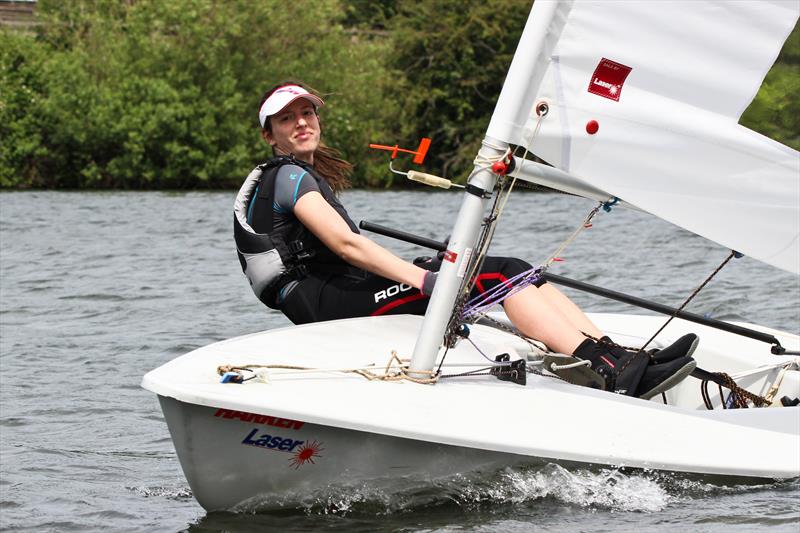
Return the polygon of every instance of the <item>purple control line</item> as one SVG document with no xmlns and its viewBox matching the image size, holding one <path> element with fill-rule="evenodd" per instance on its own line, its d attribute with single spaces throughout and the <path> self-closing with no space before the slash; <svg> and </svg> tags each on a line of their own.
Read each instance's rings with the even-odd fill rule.
<svg viewBox="0 0 800 533">
<path fill-rule="evenodd" d="M 539 268 L 532 268 L 502 282 L 493 288 L 468 301 L 463 310 L 461 316 L 462 319 L 469 318 L 489 308 L 527 286 L 536 282 L 540 279 L 541 272 Z"/>
</svg>

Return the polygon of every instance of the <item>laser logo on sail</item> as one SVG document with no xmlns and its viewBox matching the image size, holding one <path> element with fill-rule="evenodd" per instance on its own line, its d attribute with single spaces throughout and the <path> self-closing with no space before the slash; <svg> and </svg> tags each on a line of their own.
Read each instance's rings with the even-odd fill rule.
<svg viewBox="0 0 800 533">
<path fill-rule="evenodd" d="M 588 92 L 619 102 L 623 85 L 626 79 L 632 70 L 632 68 L 602 57 L 593 74 L 589 82 Z"/>
</svg>

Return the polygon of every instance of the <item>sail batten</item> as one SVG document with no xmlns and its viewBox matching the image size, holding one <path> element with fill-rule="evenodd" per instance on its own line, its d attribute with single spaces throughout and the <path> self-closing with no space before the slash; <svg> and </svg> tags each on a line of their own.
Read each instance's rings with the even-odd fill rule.
<svg viewBox="0 0 800 533">
<path fill-rule="evenodd" d="M 778 0 L 629 2 L 576 0 L 562 3 L 536 1 L 528 25 L 537 20 L 537 26 L 525 30 L 487 134 L 500 140 L 527 147 L 536 155 L 591 186 L 619 197 L 628 203 L 704 237 L 785 270 L 800 274 L 800 153 L 738 125 L 740 115 L 749 104 L 797 19 L 800 3 Z M 550 110 L 543 118 L 534 109 L 543 102 Z"/>
</svg>

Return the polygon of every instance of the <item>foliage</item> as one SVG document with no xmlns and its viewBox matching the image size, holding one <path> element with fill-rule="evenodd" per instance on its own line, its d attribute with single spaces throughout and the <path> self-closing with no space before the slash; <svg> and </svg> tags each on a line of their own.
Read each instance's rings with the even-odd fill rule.
<svg viewBox="0 0 800 533">
<path fill-rule="evenodd" d="M 288 3 L 277 0 L 38 0 L 36 32 L 18 33 L 0 28 L 0 188 L 41 187 L 74 188 L 235 188 L 253 165 L 267 158 L 270 152 L 258 135 L 257 108 L 262 92 L 281 79 L 298 77 L 323 91 L 329 105 L 321 111 L 326 140 L 356 164 L 355 185 L 391 186 L 385 153 L 367 152 L 369 142 L 414 146 L 423 135 L 434 139 L 425 170 L 463 180 L 482 138 L 529 9 L 529 0 L 310 0 Z M 741 119 L 744 125 L 800 150 L 800 36 L 796 27 L 756 98 Z"/>
<path fill-rule="evenodd" d="M 400 0 L 398 14 L 391 22 L 394 66 L 405 74 L 406 83 L 397 85 L 396 97 L 403 105 L 407 127 L 400 133 L 407 138 L 431 137 L 436 149 L 426 167 L 445 176 L 460 177 L 468 170 L 480 144 L 530 9 L 530 2 L 521 0 L 438 0 L 434 2 L 417 2 L 413 0 Z"/>
<path fill-rule="evenodd" d="M 37 173 L 36 160 L 46 155 L 46 149 L 41 140 L 41 126 L 45 123 L 47 118 L 40 105 L 45 95 L 45 81 L 41 67 L 44 60 L 43 50 L 37 47 L 30 47 L 30 38 L 24 35 L 8 32 L 0 32 L 0 140 L 0 187 L 4 188 L 31 185 L 48 185 Z"/>
<path fill-rule="evenodd" d="M 741 124 L 800 151 L 800 30 L 796 26 L 787 40 L 776 63 L 767 75 L 756 97 L 742 116 Z"/>
<path fill-rule="evenodd" d="M 347 0 L 344 2 L 346 15 L 343 21 L 344 25 L 351 28 L 355 28 L 367 32 L 371 31 L 378 32 L 386 29 L 389 22 L 397 13 L 397 6 L 398 0 Z"/>
<path fill-rule="evenodd" d="M 253 165 L 270 154 L 258 135 L 256 116 L 261 93 L 276 82 L 303 72 L 308 83 L 326 88 L 334 105 L 324 117 L 330 144 L 342 147 L 347 157 L 360 160 L 367 144 L 369 131 L 380 131 L 387 109 L 381 94 L 387 78 L 381 62 L 381 42 L 355 43 L 338 22 L 343 12 L 335 0 L 287 4 L 276 0 L 262 2 L 198 0 L 147 0 L 121 2 L 117 0 L 51 0 L 38 3 L 44 25 L 41 35 L 16 46 L 17 56 L 4 60 L 3 84 L 19 84 L 34 70 L 44 82 L 33 89 L 37 94 L 38 150 L 26 149 L 28 168 L 21 166 L 22 154 L 3 164 L 4 175 L 24 175 L 29 183 L 58 187 L 182 188 L 235 186 Z M 13 105 L 12 129 L 23 130 L 28 121 L 20 121 L 19 105 Z M 366 180 L 384 169 L 360 169 Z M 4 34 L 3 39 L 24 39 Z M 22 68 L 36 62 L 37 69 Z"/>
</svg>

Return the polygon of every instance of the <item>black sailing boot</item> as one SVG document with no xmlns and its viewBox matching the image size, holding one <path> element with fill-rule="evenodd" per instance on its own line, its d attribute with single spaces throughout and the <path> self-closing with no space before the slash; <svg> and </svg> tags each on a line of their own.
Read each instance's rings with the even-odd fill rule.
<svg viewBox="0 0 800 533">
<path fill-rule="evenodd" d="M 692 332 L 681 337 L 670 345 L 662 349 L 652 349 L 647 351 L 650 357 L 650 364 L 659 364 L 671 361 L 683 357 L 690 357 L 695 350 L 699 342 L 699 337 Z M 614 345 L 614 342 L 607 336 L 603 336 L 599 341 Z"/>
<path fill-rule="evenodd" d="M 637 389 L 636 394 L 639 398 L 648 399 L 675 386 L 689 375 L 696 367 L 696 361 L 690 357 L 679 357 L 669 361 L 648 365 L 640 382 Z"/>
<path fill-rule="evenodd" d="M 648 365 L 637 388 L 635 395 L 643 399 L 648 399 L 675 386 L 689 375 L 696 367 L 696 362 L 691 357 L 699 342 L 698 335 L 691 333 L 683 336 L 670 345 L 662 349 L 648 351 L 649 358 Z M 601 341 L 614 344 L 610 338 L 606 336 Z"/>
<path fill-rule="evenodd" d="M 593 369 L 605 379 L 605 390 L 632 396 L 636 394 L 640 382 L 648 365 L 649 357 L 645 352 L 634 352 L 628 351 L 616 345 L 586 339 L 575 349 L 574 354 L 577 358 L 590 361 Z"/>
<path fill-rule="evenodd" d="M 670 345 L 662 349 L 647 350 L 651 358 L 651 364 L 658 364 L 665 363 L 683 357 L 690 357 L 694 352 L 699 342 L 698 336 L 692 333 L 683 336 Z"/>
</svg>

